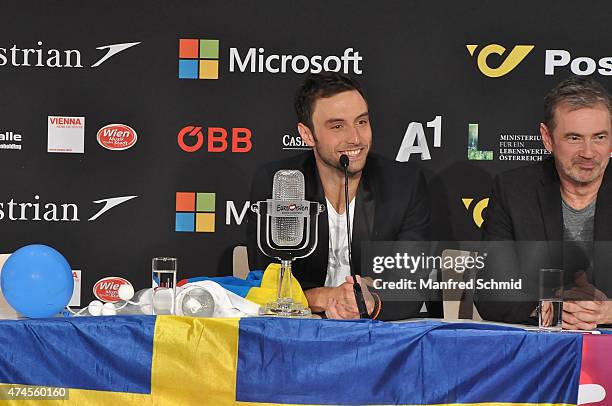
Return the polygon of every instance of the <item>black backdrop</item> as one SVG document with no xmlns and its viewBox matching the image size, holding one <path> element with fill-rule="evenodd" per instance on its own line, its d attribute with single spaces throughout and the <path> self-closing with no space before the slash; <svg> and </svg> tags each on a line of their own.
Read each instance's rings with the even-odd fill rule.
<svg viewBox="0 0 612 406">
<path fill-rule="evenodd" d="M 0 141 L 0 252 L 11 252 L 24 245 L 37 242 L 53 246 L 65 255 L 73 268 L 83 270 L 83 301 L 90 300 L 91 285 L 102 276 L 117 275 L 130 279 L 138 289 L 149 284 L 150 258 L 163 255 L 179 257 L 179 277 L 231 274 L 231 247 L 245 242 L 245 223 L 238 224 L 232 215 L 226 225 L 227 201 L 233 202 L 239 215 L 247 199 L 252 173 L 262 163 L 296 154 L 289 140 L 298 138 L 292 103 L 294 91 L 304 74 L 291 71 L 284 73 L 230 71 L 230 48 L 244 59 L 251 48 L 265 55 L 342 56 L 348 47 L 360 55 L 358 78 L 367 90 L 374 134 L 374 150 L 394 160 L 410 123 L 421 123 L 431 159 L 412 153 L 407 165 L 415 165 L 426 171 L 431 191 L 435 240 L 470 240 L 480 238 L 479 221 L 495 173 L 528 163 L 517 159 L 540 159 L 540 151 L 500 151 L 505 148 L 538 149 L 541 143 L 524 137 L 537 135 L 544 94 L 558 81 L 574 73 L 589 74 L 609 85 L 605 59 L 600 72 L 589 66 L 611 55 L 610 2 L 579 3 L 566 1 L 517 2 L 385 1 L 299 1 L 190 1 L 170 2 L 134 1 L 34 1 L 4 2 L 0 13 L 0 71 L 0 134 L 21 134 L 22 142 Z M 248 128 L 252 134 L 249 152 L 208 152 L 206 147 L 192 153 L 181 150 L 176 136 L 186 126 L 225 128 Z M 219 79 L 179 79 L 179 39 L 211 39 L 219 41 Z M 215 192 L 215 232 L 176 232 L 176 192 Z M 84 153 L 48 153 L 48 116 L 85 117 Z M 129 125 L 139 134 L 136 145 L 124 151 L 104 149 L 95 139 L 99 129 L 114 122 Z M 483 59 L 491 69 L 513 62 L 515 45 L 534 46 L 515 68 L 498 77 L 486 76 L 478 66 L 477 57 L 494 43 L 506 50 Z M 34 66 L 39 51 L 45 64 L 57 49 L 61 65 L 65 50 L 78 50 L 82 67 Z M 468 127 L 478 124 L 478 149 L 494 153 L 491 160 L 468 159 Z M 18 203 L 38 203 L 43 216 L 45 204 L 55 204 L 60 211 L 58 221 L 34 220 L 33 206 L 25 206 L 24 216 Z M 546 53 L 584 58 L 546 73 Z M 105 205 L 93 201 L 124 196 L 138 196 L 111 209 L 93 221 L 87 221 Z M 108 52 L 100 46 L 140 42 L 93 67 Z M 61 203 L 78 205 L 78 221 L 61 221 Z M 440 115 L 441 146 L 434 146 L 434 129 L 426 125 Z M 24 66 L 23 49 L 32 49 L 28 66 Z M 466 45 L 476 45 L 472 56 Z"/>
</svg>

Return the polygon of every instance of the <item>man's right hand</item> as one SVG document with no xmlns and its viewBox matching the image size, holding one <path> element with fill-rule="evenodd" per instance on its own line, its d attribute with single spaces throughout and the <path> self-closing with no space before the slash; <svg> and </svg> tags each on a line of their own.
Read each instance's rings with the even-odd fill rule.
<svg viewBox="0 0 612 406">
<path fill-rule="evenodd" d="M 327 317 L 331 319 L 359 319 L 359 313 L 354 294 L 352 277 L 347 277 L 347 281 L 337 287 L 326 287 L 310 289 L 305 292 L 309 305 L 313 311 L 325 311 Z M 357 282 L 361 284 L 368 313 L 373 311 L 374 305 L 374 301 L 365 284 L 358 275 Z"/>
</svg>

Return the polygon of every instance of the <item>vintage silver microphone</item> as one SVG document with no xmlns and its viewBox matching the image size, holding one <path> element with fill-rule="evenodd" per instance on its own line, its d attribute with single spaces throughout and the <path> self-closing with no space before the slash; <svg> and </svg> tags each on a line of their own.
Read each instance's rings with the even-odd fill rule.
<svg viewBox="0 0 612 406">
<path fill-rule="evenodd" d="M 294 170 L 283 170 L 277 172 L 273 179 L 272 200 L 281 203 L 295 201 L 303 201 L 305 197 L 305 187 L 304 176 L 300 171 Z M 302 240 L 305 217 L 273 217 L 271 226 L 272 242 L 276 245 L 282 247 L 297 246 Z"/>
<path fill-rule="evenodd" d="M 325 206 L 317 202 L 305 201 L 305 194 L 304 175 L 298 170 L 280 170 L 274 175 L 273 184 L 272 199 L 256 202 L 251 205 L 251 210 L 257 214 L 257 226 L 258 246 L 264 254 L 281 261 L 281 267 L 278 284 L 277 300 L 260 307 L 260 315 L 285 316 L 297 317 L 311 315 L 311 310 L 293 301 L 291 293 L 291 263 L 296 259 L 305 257 L 311 254 L 317 246 L 318 215 L 325 210 Z"/>
</svg>

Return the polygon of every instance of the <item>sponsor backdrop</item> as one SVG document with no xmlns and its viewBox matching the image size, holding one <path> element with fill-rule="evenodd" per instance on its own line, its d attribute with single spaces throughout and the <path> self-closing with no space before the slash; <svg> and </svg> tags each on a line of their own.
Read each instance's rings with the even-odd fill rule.
<svg viewBox="0 0 612 406">
<path fill-rule="evenodd" d="M 608 18 L 612 8 L 607 2 L 591 2 L 584 13 L 576 13 L 574 1 L 549 1 L 524 3 L 380 1 L 373 4 L 362 1 L 303 1 L 233 1 L 131 2 L 23 1 L 4 4 L 0 19 L 0 252 L 11 252 L 28 243 L 45 243 L 66 255 L 73 269 L 82 271 L 83 300 L 91 300 L 91 285 L 103 276 L 123 276 L 140 288 L 150 284 L 150 259 L 155 256 L 178 256 L 179 277 L 231 274 L 231 250 L 245 241 L 245 214 L 252 173 L 264 162 L 288 157 L 305 149 L 298 136 L 292 102 L 295 89 L 306 73 L 332 69 L 356 76 L 367 90 L 374 134 L 374 151 L 423 170 L 428 178 L 433 210 L 433 237 L 438 240 L 478 240 L 492 178 L 498 172 L 544 158 L 538 131 L 543 96 L 554 84 L 572 74 L 591 75 L 609 86 L 612 67 Z"/>
</svg>

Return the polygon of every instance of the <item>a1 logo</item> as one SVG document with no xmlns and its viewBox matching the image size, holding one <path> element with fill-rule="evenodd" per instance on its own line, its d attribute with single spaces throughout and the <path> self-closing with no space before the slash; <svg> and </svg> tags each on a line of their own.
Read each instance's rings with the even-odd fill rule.
<svg viewBox="0 0 612 406">
<path fill-rule="evenodd" d="M 431 160 L 431 156 L 429 146 L 425 134 L 423 124 L 419 122 L 411 122 L 407 128 L 396 157 L 396 161 L 401 162 L 407 162 L 410 158 L 411 154 L 420 154 L 422 160 Z M 442 116 L 437 116 L 431 121 L 426 123 L 427 128 L 433 128 L 433 147 L 437 148 L 441 147 L 442 135 Z"/>
</svg>

